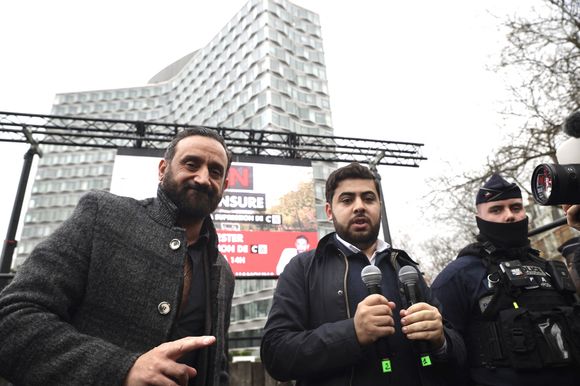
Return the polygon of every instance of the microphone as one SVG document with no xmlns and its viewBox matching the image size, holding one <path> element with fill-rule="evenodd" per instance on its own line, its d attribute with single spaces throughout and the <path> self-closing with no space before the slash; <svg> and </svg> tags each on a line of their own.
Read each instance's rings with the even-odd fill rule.
<svg viewBox="0 0 580 386">
<path fill-rule="evenodd" d="M 567 134 L 572 137 L 579 138 L 580 136 L 580 110 L 578 110 L 566 117 L 563 127 L 563 131 Z"/>
<path fill-rule="evenodd" d="M 556 156 L 559 164 L 563 165 L 566 164 L 580 164 L 580 111 L 579 109 L 566 118 L 562 128 L 564 132 L 570 136 L 570 138 L 563 142 L 556 150 Z"/>
<path fill-rule="evenodd" d="M 416 303 L 425 301 L 422 292 L 418 286 L 419 273 L 413 266 L 407 265 L 400 268 L 398 275 L 399 280 L 402 284 L 404 289 L 408 304 L 406 308 Z"/>
<path fill-rule="evenodd" d="M 382 277 L 382 274 L 379 268 L 372 264 L 364 267 L 361 273 L 361 278 L 363 282 L 367 288 L 370 294 L 382 294 L 380 285 Z"/>
<path fill-rule="evenodd" d="M 361 273 L 361 278 L 368 290 L 369 295 L 376 294 L 382 294 L 380 285 L 382 277 L 382 274 L 379 268 L 372 264 L 364 267 Z M 379 338 L 375 347 L 378 356 L 381 360 L 380 368 L 383 373 L 389 373 L 392 371 L 391 362 L 389 358 L 383 355 L 390 352 L 386 338 Z"/>
<path fill-rule="evenodd" d="M 408 265 L 400 268 L 398 275 L 399 280 L 402 284 L 407 302 L 404 308 L 408 308 L 415 303 L 424 302 L 424 297 L 420 287 L 418 285 L 419 277 L 419 273 L 416 268 L 410 265 Z M 423 367 L 431 365 L 431 360 L 429 354 L 430 351 L 429 346 L 429 342 L 422 340 L 412 342 L 421 359 L 421 363 Z"/>
</svg>

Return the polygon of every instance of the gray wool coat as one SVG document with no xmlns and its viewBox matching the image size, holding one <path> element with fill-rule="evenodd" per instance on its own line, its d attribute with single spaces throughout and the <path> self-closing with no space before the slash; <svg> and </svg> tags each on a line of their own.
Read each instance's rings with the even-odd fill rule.
<svg viewBox="0 0 580 386">
<path fill-rule="evenodd" d="M 159 188 L 157 197 L 140 201 L 103 192 L 91 192 L 83 196 L 71 217 L 49 237 L 39 244 L 19 270 L 12 282 L 0 294 L 0 375 L 18 385 L 122 385 L 129 370 L 141 354 L 169 340 L 182 296 L 184 264 L 187 250 L 185 230 L 175 225 L 177 208 Z M 227 385 L 227 334 L 235 278 L 226 260 L 217 252 L 217 235 L 209 217 L 205 224 L 211 233 L 206 253 L 210 262 L 210 278 L 211 332 L 218 340 L 203 356 L 208 359 L 205 385 Z"/>
</svg>

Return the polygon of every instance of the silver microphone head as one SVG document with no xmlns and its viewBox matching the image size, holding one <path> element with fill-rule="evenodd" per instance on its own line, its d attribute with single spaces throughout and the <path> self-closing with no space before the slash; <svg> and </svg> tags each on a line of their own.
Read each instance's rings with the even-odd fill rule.
<svg viewBox="0 0 580 386">
<path fill-rule="evenodd" d="M 382 274 L 379 268 L 372 264 L 364 267 L 361 273 L 361 278 L 367 288 L 375 286 L 380 286 L 381 281 L 382 277 Z"/>
<path fill-rule="evenodd" d="M 419 274 L 416 268 L 412 266 L 408 265 L 401 267 L 398 274 L 399 281 L 404 284 L 415 284 L 417 283 L 419 278 Z"/>
</svg>

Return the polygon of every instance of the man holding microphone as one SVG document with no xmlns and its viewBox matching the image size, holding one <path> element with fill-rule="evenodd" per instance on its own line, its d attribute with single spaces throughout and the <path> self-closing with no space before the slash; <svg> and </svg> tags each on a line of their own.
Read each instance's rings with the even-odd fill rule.
<svg viewBox="0 0 580 386">
<path fill-rule="evenodd" d="M 326 213 L 333 222 L 336 232 L 323 237 L 315 250 L 300 254 L 290 261 L 280 276 L 261 346 L 262 360 L 271 375 L 278 380 L 297 380 L 299 385 L 438 385 L 446 384 L 446 373 L 464 360 L 464 347 L 461 338 L 445 323 L 422 278 L 415 283 L 428 302 L 404 303 L 397 275 L 401 267 L 415 270 L 415 264 L 404 251 L 392 249 L 389 244 L 379 239 L 381 198 L 379 194 L 378 183 L 369 169 L 356 163 L 352 163 L 333 172 L 326 182 Z M 366 276 L 369 265 L 377 266 L 376 283 L 365 285 L 360 275 Z M 417 342 L 429 352 L 419 352 Z"/>
</svg>

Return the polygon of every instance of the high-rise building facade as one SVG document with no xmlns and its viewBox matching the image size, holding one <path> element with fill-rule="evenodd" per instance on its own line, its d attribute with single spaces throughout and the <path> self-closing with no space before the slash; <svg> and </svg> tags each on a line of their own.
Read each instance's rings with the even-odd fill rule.
<svg viewBox="0 0 580 386">
<path fill-rule="evenodd" d="M 333 135 L 319 15 L 284 0 L 250 0 L 207 45 L 169 65 L 141 87 L 57 94 L 52 111 L 54 115 L 203 125 L 245 129 L 290 131 L 305 134 Z M 44 146 L 44 157 L 40 159 L 15 262 L 17 266 L 23 262 L 37 243 L 52 232 L 71 213 L 81 195 L 91 189 L 110 190 L 115 151 L 106 149 L 57 146 Z M 275 280 L 238 280 L 232 313 L 231 336 L 243 338 L 259 336 L 270 306 Z M 332 227 L 325 221 L 323 184 L 332 167 L 322 163 L 315 163 L 314 168 L 316 207 L 320 233 L 327 233 Z M 240 346 L 256 346 L 256 341 L 248 340 Z"/>
</svg>

